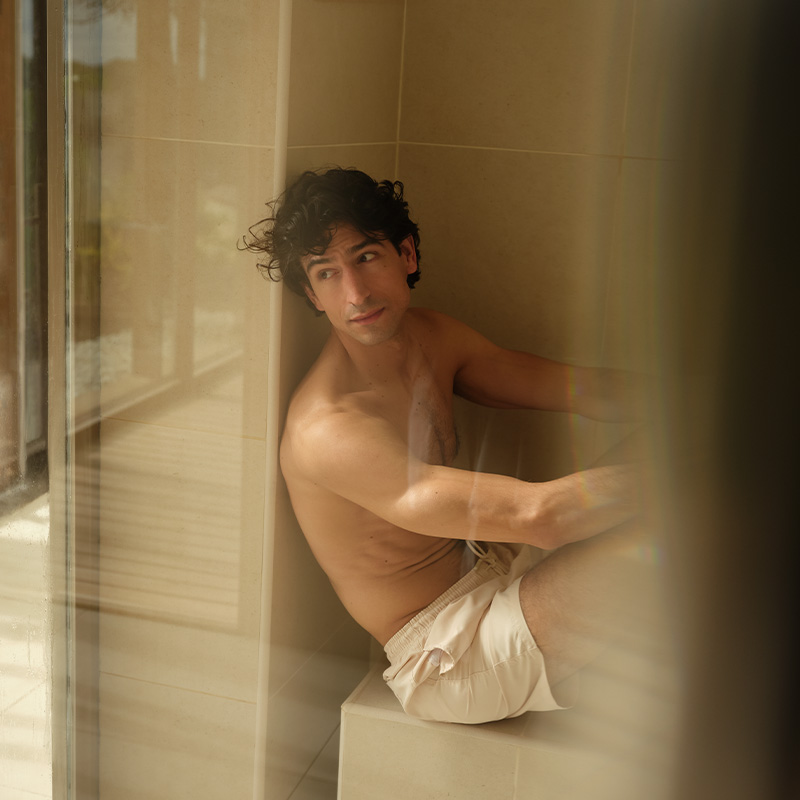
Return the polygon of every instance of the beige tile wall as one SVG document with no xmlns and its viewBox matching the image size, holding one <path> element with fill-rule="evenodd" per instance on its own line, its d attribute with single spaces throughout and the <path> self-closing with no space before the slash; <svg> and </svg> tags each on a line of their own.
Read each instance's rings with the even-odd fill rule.
<svg viewBox="0 0 800 800">
<path fill-rule="evenodd" d="M 397 114 L 403 20 L 403 0 L 380 0 L 376 2 L 331 2 L 327 0 L 297 0 L 293 4 L 291 66 L 291 84 L 289 110 L 289 145 L 294 146 L 396 142 Z"/>
<path fill-rule="evenodd" d="M 104 28 L 102 143 L 101 363 L 104 374 L 100 438 L 100 791 L 102 798 L 250 798 L 253 793 L 262 594 L 261 575 L 265 501 L 267 368 L 270 287 L 256 272 L 253 257 L 238 252 L 237 243 L 273 191 L 278 1 L 207 2 L 139 0 L 133 11 L 113 11 L 120 4 L 107 4 Z"/>
<path fill-rule="evenodd" d="M 648 368 L 651 357 L 650 273 L 656 237 L 657 204 L 674 147 L 665 115 L 675 65 L 670 60 L 674 11 L 662 0 L 618 0 L 601 4 L 575 0 L 535 0 L 531 2 L 463 3 L 452 0 L 408 0 L 402 91 L 398 176 L 408 185 L 410 202 L 422 226 L 422 276 L 414 302 L 454 313 L 501 344 L 577 364 Z M 534 480 L 586 465 L 599 453 L 598 426 L 581 420 L 532 415 L 523 417 L 475 412 L 461 422 L 480 436 L 489 422 L 501 446 L 488 441 L 472 446 L 496 468 L 515 470 Z M 519 447 L 509 449 L 505 441 L 517 439 Z"/>
<path fill-rule="evenodd" d="M 614 154 L 621 150 L 623 134 L 623 115 L 634 0 L 616 0 L 600 4 L 579 0 L 533 0 L 529 2 L 503 0 L 490 4 L 452 0 L 409 0 L 404 61 L 401 140 L 405 141 L 571 153 Z"/>
</svg>

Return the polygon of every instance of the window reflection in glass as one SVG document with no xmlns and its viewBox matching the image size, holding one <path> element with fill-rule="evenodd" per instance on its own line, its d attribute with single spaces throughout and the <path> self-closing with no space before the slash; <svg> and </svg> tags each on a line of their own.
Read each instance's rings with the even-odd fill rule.
<svg viewBox="0 0 800 800">
<path fill-rule="evenodd" d="M 0 233 L 0 732 L 0 795 L 51 797 L 50 693 L 50 625 L 52 612 L 49 595 L 48 545 L 50 536 L 47 460 L 47 188 L 44 4 L 28 0 L 0 5 L 0 169 L 2 195 Z"/>
</svg>

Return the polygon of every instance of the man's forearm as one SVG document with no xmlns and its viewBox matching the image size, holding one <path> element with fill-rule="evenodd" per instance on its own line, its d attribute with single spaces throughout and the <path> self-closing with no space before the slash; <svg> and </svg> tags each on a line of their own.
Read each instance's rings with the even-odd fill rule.
<svg viewBox="0 0 800 800">
<path fill-rule="evenodd" d="M 546 549 L 553 549 L 569 543 L 586 539 L 609 530 L 641 514 L 641 469 L 630 464 L 599 467 L 573 474 L 536 486 L 544 496 L 538 503 L 539 509 L 530 523 L 536 540 L 529 542 Z"/>
<path fill-rule="evenodd" d="M 601 368 L 584 368 L 577 367 L 571 368 L 570 391 L 570 410 L 584 417 L 605 422 L 637 422 L 646 420 L 651 379 L 646 376 L 627 371 Z"/>
<path fill-rule="evenodd" d="M 620 525 L 639 514 L 638 472 L 628 465 L 593 468 L 544 483 L 529 483 L 505 476 L 471 472 L 449 468 L 433 468 L 428 479 L 419 481 L 409 488 L 397 524 L 423 534 L 453 538 L 526 543 L 546 549 L 554 549 L 568 543 L 585 539 Z"/>
</svg>

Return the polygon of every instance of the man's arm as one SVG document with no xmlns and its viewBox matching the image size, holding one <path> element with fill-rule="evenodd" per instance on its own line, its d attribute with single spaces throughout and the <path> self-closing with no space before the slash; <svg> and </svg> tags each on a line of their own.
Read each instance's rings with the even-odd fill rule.
<svg viewBox="0 0 800 800">
<path fill-rule="evenodd" d="M 451 318 L 442 318 L 442 324 L 446 327 L 448 344 L 457 355 L 454 389 L 456 394 L 479 404 L 495 408 L 548 410 L 575 413 L 588 418 L 608 422 L 638 421 L 642 419 L 647 379 L 633 373 L 620 370 L 572 366 L 528 353 L 501 348 L 467 326 Z"/>
<path fill-rule="evenodd" d="M 617 466 L 596 468 L 543 483 L 529 483 L 506 476 L 473 472 L 428 464 L 409 455 L 407 445 L 386 420 L 347 408 L 330 413 L 293 432 L 291 447 L 281 452 L 284 468 L 404 529 L 426 535 L 448 538 L 528 543 L 548 550 L 604 532 L 634 517 L 638 512 L 637 473 L 629 467 Z"/>
</svg>

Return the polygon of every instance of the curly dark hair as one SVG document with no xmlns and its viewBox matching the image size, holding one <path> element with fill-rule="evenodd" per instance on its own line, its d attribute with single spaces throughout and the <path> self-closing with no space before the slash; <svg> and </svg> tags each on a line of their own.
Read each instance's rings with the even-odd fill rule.
<svg viewBox="0 0 800 800">
<path fill-rule="evenodd" d="M 357 169 L 336 167 L 322 172 L 306 171 L 295 180 L 278 199 L 268 204 L 273 214 L 251 227 L 243 240 L 244 249 L 266 255 L 257 265 L 262 274 L 274 281 L 283 279 L 290 290 L 307 299 L 304 288 L 309 282 L 300 259 L 308 254 L 320 255 L 327 249 L 338 225 L 349 225 L 367 236 L 390 241 L 399 254 L 401 242 L 412 235 L 418 264 L 420 259 L 418 226 L 409 217 L 408 204 L 403 197 L 403 184 L 399 181 L 384 180 L 379 182 Z M 421 276 L 419 268 L 406 278 L 411 289 Z"/>
</svg>

